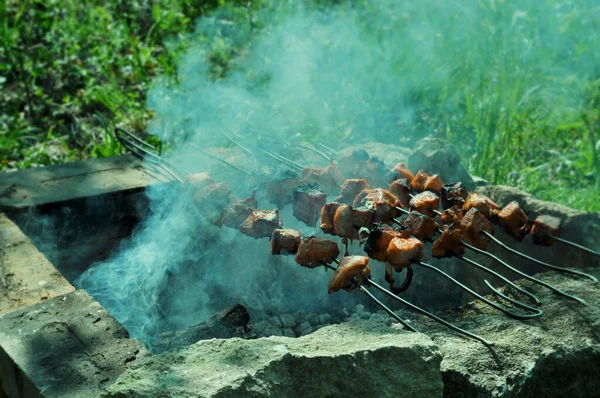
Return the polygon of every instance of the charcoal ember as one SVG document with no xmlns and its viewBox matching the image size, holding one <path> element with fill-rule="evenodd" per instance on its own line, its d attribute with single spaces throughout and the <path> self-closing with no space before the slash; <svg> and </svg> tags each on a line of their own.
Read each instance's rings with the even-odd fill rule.
<svg viewBox="0 0 600 398">
<path fill-rule="evenodd" d="M 218 183 L 216 184 L 211 184 L 201 189 L 194 195 L 194 199 L 200 214 L 210 222 L 213 223 L 219 223 L 223 213 L 229 204 L 234 200 L 229 183 Z"/>
<path fill-rule="evenodd" d="M 312 236 L 302 239 L 295 257 L 295 261 L 302 266 L 310 268 L 314 268 L 326 264 L 330 264 L 339 256 L 340 252 L 337 243 L 331 240 L 319 238 Z"/>
<path fill-rule="evenodd" d="M 339 265 L 333 274 L 328 284 L 328 293 L 330 294 L 339 291 L 343 289 L 350 292 L 362 285 L 366 279 L 370 278 L 371 274 L 370 266 L 368 266 L 369 258 L 362 256 L 344 256 Z"/>
<path fill-rule="evenodd" d="M 355 167 L 353 174 L 356 178 L 366 179 L 372 186 L 388 186 L 395 178 L 396 174 L 388 169 L 381 158 L 373 156 L 366 161 L 358 162 Z"/>
<path fill-rule="evenodd" d="M 471 208 L 465 215 L 460 225 L 464 240 L 468 243 L 482 250 L 486 249 L 489 243 L 490 238 L 482 232 L 484 231 L 492 234 L 494 233 L 492 223 L 476 208 Z"/>
<path fill-rule="evenodd" d="M 372 210 L 362 207 L 355 209 L 347 205 L 342 205 L 338 207 L 334 216 L 334 230 L 336 235 L 344 238 L 353 239 L 359 239 L 358 231 L 363 227 L 370 228 L 373 222 L 374 214 Z"/>
<path fill-rule="evenodd" d="M 295 173 L 289 170 L 284 170 L 275 174 L 270 179 L 266 181 L 266 188 L 265 197 L 269 202 L 275 204 L 279 209 L 292 202 L 292 190 L 299 185 L 299 176 Z"/>
<path fill-rule="evenodd" d="M 443 231 L 440 237 L 435 240 L 432 245 L 432 256 L 436 258 L 452 257 L 456 255 L 460 255 L 464 254 L 465 248 L 461 243 L 461 239 L 462 235 L 461 230 L 444 224 Z"/>
<path fill-rule="evenodd" d="M 264 210 L 254 210 L 239 227 L 239 230 L 246 235 L 256 238 L 271 237 L 274 230 L 282 227 L 282 223 L 280 217 L 278 208 L 270 211 Z"/>
<path fill-rule="evenodd" d="M 271 238 L 270 243 L 271 254 L 276 255 L 291 254 L 295 254 L 297 251 L 301 241 L 301 235 L 299 231 L 293 229 L 285 228 L 275 229 L 272 234 Z"/>
<path fill-rule="evenodd" d="M 411 170 L 407 167 L 405 163 L 401 162 L 401 163 L 396 164 L 392 170 L 395 174 L 396 175 L 396 179 L 405 179 L 411 182 L 414 177 L 414 175 Z"/>
<path fill-rule="evenodd" d="M 534 244 L 548 246 L 552 246 L 557 241 L 552 237 L 560 237 L 560 230 L 561 221 L 560 219 L 549 215 L 540 215 L 535 220 L 531 229 L 531 232 Z"/>
<path fill-rule="evenodd" d="M 374 222 L 385 222 L 392 221 L 398 214 L 397 207 L 403 207 L 399 199 L 389 191 L 381 188 L 374 189 L 368 189 L 364 190 L 358 195 L 356 197 L 352 205 L 353 208 L 366 207 L 374 211 Z"/>
<path fill-rule="evenodd" d="M 398 198 L 401 203 L 404 207 L 408 207 L 410 202 L 411 196 L 410 197 L 411 188 L 409 180 L 405 178 L 401 178 L 392 182 L 389 187 L 389 191 Z"/>
<path fill-rule="evenodd" d="M 465 213 L 464 209 L 459 205 L 455 205 L 457 206 L 450 207 L 443 211 L 440 217 L 442 224 L 448 225 L 453 224 L 457 226 L 461 223 L 464 217 Z"/>
<path fill-rule="evenodd" d="M 362 191 L 366 189 L 370 189 L 369 183 L 364 179 L 346 179 L 342 185 L 340 192 L 340 197 L 335 201 L 349 205 L 353 203 L 354 198 Z"/>
<path fill-rule="evenodd" d="M 361 162 L 366 162 L 370 157 L 367 151 L 361 149 L 357 149 L 350 153 L 346 153 L 342 155 L 338 158 L 338 165 L 340 170 L 342 174 L 348 177 L 356 178 L 357 177 L 353 174 L 357 164 Z"/>
<path fill-rule="evenodd" d="M 503 208 L 497 215 L 499 224 L 504 230 L 517 240 L 521 241 L 527 234 L 526 226 L 528 222 L 528 218 L 526 213 L 519 205 L 518 201 L 512 201 Z"/>
<path fill-rule="evenodd" d="M 320 227 L 323 232 L 327 234 L 335 235 L 334 217 L 338 208 L 344 204 L 337 202 L 332 202 L 324 205 L 321 210 L 320 217 Z"/>
<path fill-rule="evenodd" d="M 215 181 L 210 177 L 209 173 L 205 172 L 201 172 L 197 173 L 189 174 L 184 177 L 184 189 L 187 191 L 192 191 L 197 192 L 197 191 L 206 187 L 209 185 L 215 184 Z"/>
<path fill-rule="evenodd" d="M 410 209 L 421 213 L 429 217 L 434 217 L 436 213 L 435 212 L 439 207 L 439 197 L 434 193 L 430 191 L 425 191 L 416 195 L 410 200 L 409 205 Z"/>
<path fill-rule="evenodd" d="M 302 170 L 302 179 L 299 183 L 302 185 L 312 184 L 317 183 L 326 193 L 331 194 L 338 192 L 345 179 L 337 166 L 334 162 L 331 162 L 329 166 L 322 168 L 313 168 L 307 167 Z"/>
<path fill-rule="evenodd" d="M 327 194 L 321 190 L 318 183 L 299 185 L 298 187 L 294 188 L 292 196 L 293 215 L 299 220 L 303 222 L 310 227 L 314 227 L 319 219 L 321 211 L 326 202 Z"/>
<path fill-rule="evenodd" d="M 387 250 L 389 244 L 393 238 L 410 238 L 410 232 L 406 230 L 399 230 L 385 223 L 375 223 L 371 228 L 367 239 L 364 245 L 364 251 L 369 257 L 382 262 L 386 262 Z"/>
<path fill-rule="evenodd" d="M 443 184 L 441 191 L 442 207 L 445 209 L 455 206 L 461 206 L 464 204 L 465 200 L 468 195 L 468 191 L 461 182 L 451 184 Z"/>
<path fill-rule="evenodd" d="M 411 266 L 411 264 L 421 261 L 424 255 L 424 250 L 423 243 L 418 239 L 412 237 L 407 239 L 397 238 L 392 239 L 387 250 L 387 263 L 393 266 L 393 267 L 398 273 L 403 269 Z"/>
<path fill-rule="evenodd" d="M 491 219 L 499 212 L 500 208 L 492 199 L 486 196 L 476 192 L 471 192 L 467 197 L 463 206 L 463 209 L 467 212 L 474 208 L 478 210 L 482 215 L 489 219 Z"/>
<path fill-rule="evenodd" d="M 419 239 L 424 240 L 429 240 L 433 238 L 438 232 L 439 224 L 432 218 L 428 217 L 421 213 L 416 211 L 411 211 L 401 222 L 404 227 L 414 236 Z"/>
</svg>

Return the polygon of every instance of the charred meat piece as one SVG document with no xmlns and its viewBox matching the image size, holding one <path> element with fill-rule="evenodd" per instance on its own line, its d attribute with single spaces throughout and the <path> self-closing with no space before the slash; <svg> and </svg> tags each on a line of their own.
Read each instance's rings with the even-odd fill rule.
<svg viewBox="0 0 600 398">
<path fill-rule="evenodd" d="M 392 170 L 396 175 L 397 180 L 398 179 L 405 179 L 411 182 L 414 177 L 414 175 L 412 172 L 405 164 L 405 163 L 401 162 L 401 163 L 396 164 Z"/>
<path fill-rule="evenodd" d="M 486 249 L 489 242 L 490 238 L 482 233 L 485 231 L 491 234 L 494 233 L 492 224 L 484 215 L 475 208 L 471 208 L 465 215 L 460 225 L 464 240 L 468 243 L 482 250 Z"/>
<path fill-rule="evenodd" d="M 229 183 L 219 183 L 215 184 L 211 184 L 198 191 L 194 196 L 194 200 L 198 208 L 200 214 L 211 223 L 218 223 L 226 207 L 234 200 Z"/>
<path fill-rule="evenodd" d="M 468 195 L 468 192 L 461 182 L 453 184 L 443 184 L 441 191 L 442 207 L 445 209 L 455 206 L 461 206 L 464 204 L 465 200 Z"/>
<path fill-rule="evenodd" d="M 434 193 L 430 191 L 425 191 L 416 195 L 410 200 L 409 205 L 411 210 L 417 211 L 429 217 L 434 217 L 435 215 L 434 209 L 436 211 L 439 207 L 439 197 Z"/>
<path fill-rule="evenodd" d="M 394 181 L 390 184 L 389 189 L 390 192 L 397 197 L 403 206 L 408 208 L 411 197 L 410 195 L 411 187 L 408 179 L 402 178 Z"/>
<path fill-rule="evenodd" d="M 256 192 L 254 189 L 252 195 L 246 199 L 241 201 L 234 198 L 221 214 L 221 218 L 214 224 L 220 226 L 224 225 L 231 228 L 239 228 L 240 224 L 246 220 L 251 213 L 257 208 Z"/>
<path fill-rule="evenodd" d="M 397 215 L 398 211 L 395 207 L 402 207 L 400 200 L 389 191 L 381 188 L 375 189 L 367 189 L 362 191 L 355 199 L 352 206 L 356 208 L 363 206 L 375 211 L 373 222 L 387 222 L 393 220 Z"/>
<path fill-rule="evenodd" d="M 209 185 L 215 184 L 215 182 L 210 176 L 207 172 L 198 172 L 200 173 L 189 174 L 184 178 L 185 190 L 192 190 L 196 192 L 199 190 L 204 188 Z"/>
<path fill-rule="evenodd" d="M 320 188 L 318 184 L 310 184 L 306 185 L 300 185 L 293 190 L 292 198 L 293 214 L 297 219 L 303 222 L 310 227 L 314 227 L 319 218 L 320 213 L 322 208 L 325 204 L 327 195 Z"/>
<path fill-rule="evenodd" d="M 479 212 L 487 218 L 490 219 L 494 216 L 499 212 L 500 208 L 492 199 L 484 195 L 480 194 L 476 192 L 471 192 L 467 197 L 463 206 L 463 209 L 467 212 L 471 210 L 472 208 L 476 208 Z"/>
<path fill-rule="evenodd" d="M 256 238 L 271 237 L 274 230 L 282 227 L 282 223 L 279 214 L 278 208 L 270 211 L 262 210 L 254 210 L 239 227 L 239 230 L 246 235 Z"/>
<path fill-rule="evenodd" d="M 357 163 L 353 173 L 356 178 L 363 178 L 368 180 L 373 186 L 388 186 L 390 182 L 394 180 L 395 174 L 388 169 L 380 158 L 373 156 L 366 161 Z"/>
<path fill-rule="evenodd" d="M 390 243 L 393 238 L 410 238 L 410 231 L 400 231 L 387 224 L 381 223 L 376 223 L 370 230 L 367 240 L 364 246 L 364 250 L 370 258 L 383 262 L 387 262 L 387 249 Z"/>
<path fill-rule="evenodd" d="M 297 174 L 289 170 L 285 170 L 278 173 L 270 179 L 266 181 L 266 188 L 265 197 L 269 202 L 275 204 L 279 209 L 292 202 L 292 190 L 299 185 L 299 179 Z"/>
<path fill-rule="evenodd" d="M 443 183 L 440 177 L 436 174 L 430 175 L 422 170 L 419 170 L 415 177 L 411 181 L 411 185 L 413 189 L 419 192 L 422 192 L 427 190 L 439 192 L 442 189 Z"/>
<path fill-rule="evenodd" d="M 554 236 L 559 237 L 560 235 L 559 230 L 561 223 L 560 219 L 552 216 L 546 215 L 541 215 L 536 218 L 531 229 L 531 232 L 533 239 L 534 244 L 548 246 L 552 246 L 556 242 L 553 238 Z"/>
<path fill-rule="evenodd" d="M 456 229 L 447 225 L 444 225 L 442 235 L 432 243 L 432 256 L 437 258 L 450 257 L 464 254 L 465 248 L 461 243 L 461 229 Z"/>
<path fill-rule="evenodd" d="M 366 189 L 370 189 L 369 183 L 364 179 L 347 179 L 342 185 L 340 193 L 340 197 L 335 201 L 349 205 L 353 203 L 354 198 L 362 191 Z"/>
<path fill-rule="evenodd" d="M 280 229 L 275 229 L 272 234 L 270 242 L 271 254 L 275 255 L 292 254 L 296 254 L 301 241 L 301 235 L 299 231 L 293 229 L 285 228 Z"/>
<path fill-rule="evenodd" d="M 443 182 L 439 176 L 439 175 L 435 174 L 430 176 L 429 176 L 425 182 L 424 190 L 439 192 L 442 188 L 443 186 Z"/>
<path fill-rule="evenodd" d="M 366 151 L 362 149 L 358 149 L 351 152 L 343 153 L 338 157 L 338 165 L 340 170 L 342 174 L 348 177 L 356 178 L 357 177 L 353 174 L 357 164 L 361 162 L 365 162 L 369 159 L 369 155 Z"/>
<path fill-rule="evenodd" d="M 423 258 L 424 252 L 423 243 L 419 240 L 415 238 L 410 238 L 406 239 L 400 238 L 393 238 L 390 243 L 387 250 L 387 262 L 399 273 L 403 268 L 407 268 L 411 266 L 411 264 L 419 262 Z"/>
<path fill-rule="evenodd" d="M 465 214 L 465 212 L 461 206 L 458 205 L 445 209 L 440 216 L 442 223 L 446 225 L 453 224 L 459 226 Z"/>
<path fill-rule="evenodd" d="M 515 238 L 520 241 L 526 236 L 527 232 L 525 226 L 527 225 L 528 219 L 527 215 L 523 209 L 519 205 L 518 201 L 512 201 L 503 208 L 498 214 L 498 220 L 500 225 L 504 230 Z"/>
<path fill-rule="evenodd" d="M 362 256 L 346 256 L 342 258 L 338 267 L 333 274 L 328 284 L 328 293 L 330 294 L 343 289 L 350 292 L 362 285 L 366 279 L 370 278 L 371 274 L 370 266 L 368 266 L 369 258 Z"/>
<path fill-rule="evenodd" d="M 322 168 L 312 168 L 308 167 L 303 169 L 302 172 L 303 179 L 301 180 L 301 184 L 317 183 L 323 190 L 329 194 L 332 194 L 338 191 L 345 179 L 335 163 L 331 162 L 329 166 Z"/>
<path fill-rule="evenodd" d="M 334 217 L 338 208 L 344 204 L 336 202 L 332 202 L 324 205 L 321 210 L 320 217 L 321 222 L 320 227 L 323 232 L 327 234 L 335 235 Z"/>
<path fill-rule="evenodd" d="M 309 268 L 313 268 L 327 264 L 331 264 L 340 254 L 339 248 L 336 242 L 326 239 L 318 238 L 311 236 L 312 237 L 303 238 L 300 243 L 295 258 L 296 263 Z"/>
<path fill-rule="evenodd" d="M 334 216 L 334 226 L 335 234 L 341 237 L 351 239 L 358 239 L 359 237 L 358 232 L 361 227 L 370 228 L 373 221 L 374 213 L 368 209 L 363 207 L 362 208 L 354 209 L 350 206 L 342 205 L 338 207 Z"/>
<path fill-rule="evenodd" d="M 439 224 L 432 218 L 426 216 L 419 212 L 411 211 L 406 218 L 402 220 L 402 224 L 412 235 L 421 240 L 429 240 L 433 238 L 438 232 Z"/>
</svg>

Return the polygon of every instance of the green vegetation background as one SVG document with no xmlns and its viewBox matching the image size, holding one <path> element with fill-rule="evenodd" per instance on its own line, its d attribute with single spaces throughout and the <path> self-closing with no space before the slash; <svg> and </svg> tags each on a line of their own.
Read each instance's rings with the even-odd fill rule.
<svg viewBox="0 0 600 398">
<path fill-rule="evenodd" d="M 111 134 L 117 124 L 142 134 L 152 116 L 145 108 L 145 96 L 153 78 L 162 74 L 177 79 L 176 62 L 193 40 L 210 41 L 212 70 L 215 80 L 225 76 L 242 50 L 221 37 L 192 37 L 195 19 L 216 8 L 227 8 L 232 18 L 252 23 L 259 32 L 262 21 L 252 19 L 260 1 L 226 0 L 85 1 L 65 0 L 25 1 L 8 0 L 0 4 L 0 171 L 67 162 L 90 157 L 112 156 L 123 151 Z M 585 94 L 575 109 L 548 109 L 542 105 L 522 106 L 523 102 L 540 81 L 554 77 L 529 75 L 518 81 L 507 79 L 497 84 L 482 85 L 487 91 L 485 97 L 493 100 L 483 104 L 478 100 L 482 93 L 466 91 L 464 82 L 472 78 L 465 70 L 457 69 L 454 77 L 441 92 L 414 93 L 420 104 L 418 120 L 411 127 L 399 126 L 398 137 L 409 143 L 424 132 L 449 139 L 456 143 L 469 170 L 493 183 L 517 186 L 542 198 L 585 210 L 600 211 L 600 122 L 600 71 L 594 76 L 565 76 L 565 85 L 580 87 Z M 461 117 L 451 117 L 442 109 L 443 98 L 455 90 L 465 90 L 460 97 Z M 576 49 L 579 57 L 597 57 L 596 48 Z M 328 2 L 313 0 L 314 7 Z"/>
</svg>

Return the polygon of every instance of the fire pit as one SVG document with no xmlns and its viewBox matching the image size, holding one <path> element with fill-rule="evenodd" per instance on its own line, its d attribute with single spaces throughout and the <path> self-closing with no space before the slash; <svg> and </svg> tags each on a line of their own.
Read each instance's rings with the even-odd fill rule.
<svg viewBox="0 0 600 398">
<path fill-rule="evenodd" d="M 340 176 L 351 155 L 361 156 L 354 147 L 336 154 L 326 145 L 303 150 L 305 159 L 324 166 L 293 176 L 305 164 L 270 150 L 267 156 L 289 172 L 250 173 L 241 148 L 209 153 L 213 166 L 206 175 L 182 172 L 183 165 L 147 155 L 143 168 L 129 158 L 129 167 L 141 176 L 159 176 L 140 186 L 110 189 L 53 201 L 31 200 L 30 208 L 17 208 L 20 185 L 13 179 L 8 184 L 13 194 L 5 195 L 1 206 L 70 282 L 54 272 L 58 281 L 44 294 L 37 278 L 21 285 L 38 297 L 7 307 L 0 324 L 4 362 L 18 365 L 1 380 L 4 392 L 30 391 L 47 396 L 81 395 L 81 386 L 93 379 L 96 390 L 117 396 L 151 396 L 178 388 L 160 374 L 166 365 L 184 384 L 181 394 L 202 390 L 207 397 L 224 393 L 246 397 L 259 384 L 258 394 L 288 395 L 299 391 L 308 396 L 330 391 L 351 391 L 348 377 L 365 379 L 360 391 L 366 396 L 390 396 L 402 386 L 411 395 L 457 395 L 460 390 L 482 395 L 505 391 L 520 395 L 550 384 L 558 391 L 566 377 L 559 376 L 546 385 L 545 367 L 561 366 L 558 356 L 567 356 L 564 366 L 578 366 L 586 370 L 569 376 L 578 380 L 580 392 L 594 387 L 587 378 L 594 368 L 583 364 L 598 359 L 597 329 L 598 288 L 590 281 L 598 276 L 597 268 L 599 256 L 579 248 L 542 247 L 509 238 L 510 229 L 493 228 L 495 241 L 485 249 L 437 261 L 430 257 L 431 243 L 418 241 L 424 253 L 408 260 L 416 272 L 404 293 L 382 265 L 370 260 L 371 276 L 353 255 L 368 258 L 380 242 L 374 235 L 385 235 L 386 225 L 401 234 L 403 230 L 392 227 L 396 219 L 414 236 L 417 231 L 403 221 L 402 201 L 385 210 L 369 195 L 363 203 L 377 220 L 344 233 L 334 222 L 328 232 L 349 240 L 344 242 L 323 234 L 322 215 L 316 220 L 309 209 L 326 193 L 329 204 L 337 198 L 327 191 L 342 184 L 333 173 L 339 165 Z M 515 199 L 533 221 L 542 213 L 562 219 L 561 237 L 597 250 L 597 241 L 591 233 L 600 229 L 598 216 L 539 201 L 522 192 L 505 187 L 482 186 L 473 191 L 491 197 L 502 210 Z M 334 243 L 343 256 L 339 271 L 323 273 L 322 259 L 313 259 L 320 272 L 294 265 L 293 256 L 269 256 L 268 250 L 273 231 L 286 231 L 295 243 L 314 235 Z M 119 351 L 113 362 L 91 361 L 91 368 L 112 369 L 86 380 L 86 366 L 73 365 L 81 378 L 68 378 L 69 392 L 49 377 L 70 368 L 68 357 L 55 354 L 28 355 L 29 345 L 45 352 L 38 341 L 51 342 L 81 359 L 81 352 L 106 358 Z M 407 162 L 407 149 L 386 147 L 382 160 L 358 160 L 352 177 L 377 176 L 366 181 L 374 190 L 396 163 Z M 408 369 L 383 387 L 373 370 L 389 368 L 393 364 Z M 573 275 L 552 273 L 532 276 L 545 268 L 539 262 L 567 267 Z M 430 319 L 441 319 L 445 325 L 485 343 L 469 340 L 443 329 Z M 282 243 L 274 249 L 276 254 L 293 254 L 298 246 Z M 338 206 L 357 220 L 354 203 L 343 204 L 343 192 Z M 327 279 L 331 290 L 360 290 L 366 294 L 327 294 Z M 396 323 L 434 338 L 388 326 Z M 508 302 L 482 296 L 490 289 Z M 483 374 L 493 367 L 493 384 L 486 383 Z M 426 316 L 409 312 L 397 302 L 402 301 Z M 537 263 L 507 250 L 504 246 L 537 259 Z M 474 295 L 483 300 L 457 309 Z M 292 188 L 316 183 L 319 187 L 296 191 Z M 266 211 L 269 196 L 278 209 Z M 508 373 L 515 372 L 517 384 L 507 381 Z M 424 223 L 439 209 L 430 207 Z M 517 318 L 535 318 L 527 320 L 508 319 L 499 310 Z M 211 382 L 219 373 L 225 377 L 220 383 Z M 133 137 L 123 136 L 132 143 L 145 147 Z M 142 341 L 154 356 L 127 334 Z M 433 312 L 451 308 L 455 310 L 440 315 Z M 70 231 L 58 240 L 56 231 Z M 431 166 L 426 171 L 445 177 Z M 72 284 L 89 292 L 72 291 Z M 509 273 L 504 262 L 518 271 Z M 318 363 L 330 372 L 318 372 Z M 539 365 L 526 369 L 529 360 Z M 301 382 L 312 373 L 311 383 Z M 158 380 L 152 386 L 142 380 Z M 19 386 L 18 377 L 29 381 Z M 51 365 L 43 376 L 44 363 Z M 356 367 L 370 370 L 363 375 Z M 39 230 L 39 219 L 47 227 Z M 221 340 L 196 342 L 216 337 Z M 336 268 L 332 257 L 328 267 Z M 514 278 L 528 278 L 513 284 Z"/>
</svg>

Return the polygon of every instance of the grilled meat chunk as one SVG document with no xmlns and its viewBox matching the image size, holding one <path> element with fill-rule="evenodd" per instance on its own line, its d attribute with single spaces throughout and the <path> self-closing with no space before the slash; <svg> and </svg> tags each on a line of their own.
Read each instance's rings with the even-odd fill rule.
<svg viewBox="0 0 600 398">
<path fill-rule="evenodd" d="M 358 195 L 356 197 L 353 203 L 352 207 L 357 208 L 364 206 L 370 209 L 374 210 L 374 222 L 387 222 L 393 220 L 398 214 L 396 207 L 402 207 L 402 205 L 397 197 L 393 195 L 390 191 L 380 188 L 375 189 L 368 189 L 364 190 Z"/>
<path fill-rule="evenodd" d="M 410 200 L 409 205 L 411 210 L 417 211 L 429 217 L 434 217 L 435 215 L 434 209 L 436 211 L 439 207 L 439 197 L 434 193 L 430 191 L 425 191 L 416 195 Z"/>
<path fill-rule="evenodd" d="M 250 197 L 244 200 L 238 200 L 233 198 L 228 206 L 223 211 L 219 220 L 215 223 L 218 227 L 224 225 L 230 228 L 239 228 L 240 224 L 246 220 L 251 213 L 257 208 L 256 192 L 256 188 Z"/>
<path fill-rule="evenodd" d="M 411 266 L 411 264 L 419 262 L 423 258 L 424 252 L 423 243 L 419 240 L 415 238 L 410 238 L 406 239 L 400 238 L 393 238 L 390 243 L 387 250 L 387 262 L 399 273 L 403 268 L 407 268 Z"/>
<path fill-rule="evenodd" d="M 464 254 L 465 248 L 461 243 L 461 230 L 444 224 L 443 231 L 440 237 L 433 242 L 432 247 L 432 256 L 438 258 L 451 257 Z"/>
<path fill-rule="evenodd" d="M 536 219 L 531 229 L 531 233 L 532 235 L 534 244 L 542 245 L 547 246 L 552 246 L 556 242 L 553 238 L 554 236 L 559 237 L 560 235 L 559 230 L 561 223 L 560 219 L 552 216 L 546 215 L 539 215 Z"/>
<path fill-rule="evenodd" d="M 246 235 L 256 238 L 271 237 L 274 230 L 282 227 L 282 224 L 278 208 L 270 211 L 264 210 L 254 210 L 239 227 L 239 230 Z"/>
<path fill-rule="evenodd" d="M 461 206 L 458 205 L 445 209 L 440 216 L 442 223 L 446 225 L 453 224 L 459 226 L 465 214 L 465 212 Z"/>
<path fill-rule="evenodd" d="M 293 254 L 297 253 L 301 240 L 301 235 L 299 231 L 293 229 L 285 228 L 278 229 L 273 230 L 270 242 L 271 254 L 276 255 Z"/>
<path fill-rule="evenodd" d="M 345 179 L 338 168 L 336 164 L 332 161 L 329 166 L 322 168 L 312 168 L 308 167 L 303 169 L 302 172 L 303 179 L 301 180 L 301 184 L 317 183 L 326 193 L 331 194 L 338 191 Z"/>
<path fill-rule="evenodd" d="M 337 202 L 332 202 L 324 205 L 321 210 L 320 217 L 321 222 L 320 227 L 323 232 L 327 234 L 336 235 L 334 223 L 334 219 L 337 209 L 344 204 Z"/>
<path fill-rule="evenodd" d="M 288 170 L 286 170 L 279 173 L 272 178 L 266 181 L 266 188 L 265 197 L 269 202 L 275 204 L 279 209 L 292 202 L 292 190 L 299 185 L 299 179 L 297 174 Z"/>
<path fill-rule="evenodd" d="M 364 250 L 370 258 L 383 262 L 387 262 L 387 249 L 390 243 L 393 238 L 410 238 L 410 232 L 405 230 L 403 231 L 398 230 L 387 224 L 381 223 L 376 223 L 371 228 L 366 242 L 364 246 Z"/>
<path fill-rule="evenodd" d="M 390 182 L 394 180 L 395 174 L 388 169 L 380 158 L 373 156 L 366 161 L 357 163 L 353 173 L 356 178 L 360 178 L 367 179 L 373 186 L 387 186 Z"/>
<path fill-rule="evenodd" d="M 342 205 L 338 207 L 334 216 L 334 228 L 335 234 L 341 237 L 351 239 L 358 239 L 359 237 L 358 232 L 361 227 L 370 228 L 373 222 L 374 212 L 364 207 L 354 209 L 350 206 Z"/>
<path fill-rule="evenodd" d="M 194 196 L 194 200 L 197 205 L 200 214 L 209 222 L 214 224 L 219 222 L 226 207 L 234 200 L 229 183 L 218 183 L 216 184 L 211 184 L 199 190 Z"/>
<path fill-rule="evenodd" d="M 362 256 L 346 256 L 342 258 L 338 267 L 333 274 L 328 284 L 328 293 L 330 294 L 343 289 L 350 292 L 362 285 L 366 279 L 370 278 L 371 274 L 370 266 L 368 266 L 369 258 Z"/>
<path fill-rule="evenodd" d="M 317 238 L 311 235 L 311 237 L 303 238 L 300 243 L 295 258 L 296 263 L 309 268 L 314 268 L 326 264 L 330 264 L 339 256 L 340 252 L 337 243 L 328 239 Z"/>
<path fill-rule="evenodd" d="M 365 162 L 369 160 L 369 155 L 364 149 L 358 149 L 351 152 L 343 153 L 339 155 L 338 161 L 338 165 L 341 172 L 344 175 L 351 178 L 359 178 L 353 174 L 357 164 L 361 162 Z"/>
<path fill-rule="evenodd" d="M 402 224 L 411 234 L 419 239 L 424 240 L 429 240 L 433 238 L 438 232 L 439 224 L 432 218 L 426 216 L 419 212 L 411 211 L 406 218 L 402 220 Z"/>
<path fill-rule="evenodd" d="M 518 201 L 512 201 L 503 208 L 498 214 L 498 220 L 501 227 L 508 233 L 516 239 L 520 241 L 526 236 L 527 232 L 526 227 L 528 220 L 527 214 L 525 212 L 519 205 Z"/>
<path fill-rule="evenodd" d="M 397 197 L 403 206 L 408 208 L 411 197 L 410 195 L 411 187 L 408 179 L 402 178 L 394 181 L 390 184 L 389 189 L 390 192 Z"/>
<path fill-rule="evenodd" d="M 467 213 L 470 209 L 475 208 L 483 215 L 487 218 L 491 219 L 499 212 L 500 208 L 492 199 L 484 195 L 480 194 L 476 192 L 471 192 L 467 197 L 463 206 L 463 208 Z"/>
<path fill-rule="evenodd" d="M 322 208 L 325 204 L 327 195 L 320 188 L 318 184 L 311 184 L 307 185 L 300 185 L 293 190 L 292 198 L 293 214 L 297 219 L 303 222 L 310 227 L 314 227 L 319 218 L 320 213 Z"/>
<path fill-rule="evenodd" d="M 483 233 L 483 230 L 493 235 L 494 231 L 491 222 L 476 208 L 471 208 L 465 215 L 460 225 L 464 240 L 468 243 L 482 250 L 486 249 L 489 242 L 490 238 Z"/>
<path fill-rule="evenodd" d="M 340 197 L 335 201 L 349 205 L 352 205 L 354 198 L 362 191 L 366 189 L 370 189 L 369 183 L 364 179 L 347 179 L 342 185 L 340 193 Z"/>
<path fill-rule="evenodd" d="M 414 175 L 411 170 L 407 167 L 405 163 L 401 162 L 401 163 L 396 164 L 392 170 L 396 175 L 397 180 L 398 179 L 405 179 L 411 182 L 414 177 Z"/>
<path fill-rule="evenodd" d="M 442 207 L 445 209 L 455 206 L 461 206 L 464 204 L 465 200 L 468 195 L 468 192 L 461 182 L 453 184 L 443 184 L 441 191 Z"/>
<path fill-rule="evenodd" d="M 411 181 L 411 185 L 413 189 L 419 192 L 422 192 L 427 190 L 439 192 L 442 189 L 443 183 L 440 177 L 436 174 L 430 175 L 422 170 L 419 170 L 415 177 Z"/>
</svg>

